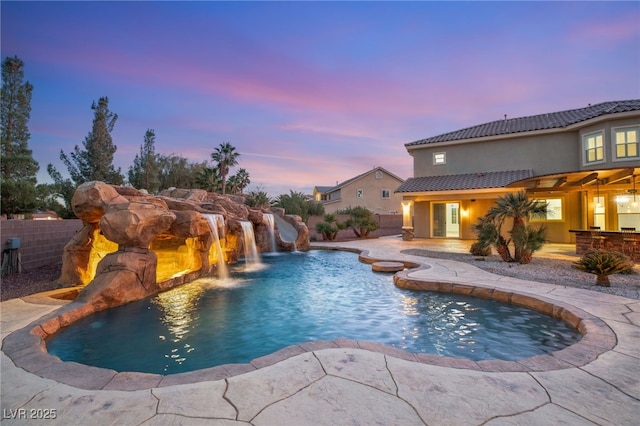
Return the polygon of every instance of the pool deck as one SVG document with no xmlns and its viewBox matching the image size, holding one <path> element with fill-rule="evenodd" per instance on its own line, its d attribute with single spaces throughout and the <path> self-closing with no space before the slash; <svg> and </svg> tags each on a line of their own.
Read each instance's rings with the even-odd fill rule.
<svg viewBox="0 0 640 426">
<path fill-rule="evenodd" d="M 20 350 L 20 335 L 67 302 L 35 296 L 0 303 L 3 346 L 0 361 L 2 424 L 94 424 L 151 425 L 155 424 L 216 425 L 418 425 L 471 424 L 508 425 L 589 424 L 638 425 L 640 417 L 640 301 L 576 288 L 530 282 L 491 274 L 466 263 L 405 255 L 400 251 L 411 247 L 466 252 L 465 242 L 402 241 L 399 237 L 318 245 L 362 250 L 372 259 L 418 263 L 426 266 L 404 274 L 409 281 L 436 283 L 443 288 L 472 288 L 519 300 L 536 298 L 552 304 L 572 318 L 582 314 L 581 326 L 588 330 L 581 343 L 565 350 L 515 363 L 495 361 L 478 362 L 433 356 L 418 356 L 371 343 L 343 340 L 295 346 L 244 365 L 233 365 L 170 376 L 115 372 L 71 363 L 51 363 L 46 357 Z M 550 245 L 536 257 L 574 258 L 564 245 Z M 35 420 L 48 415 L 49 420 Z"/>
</svg>

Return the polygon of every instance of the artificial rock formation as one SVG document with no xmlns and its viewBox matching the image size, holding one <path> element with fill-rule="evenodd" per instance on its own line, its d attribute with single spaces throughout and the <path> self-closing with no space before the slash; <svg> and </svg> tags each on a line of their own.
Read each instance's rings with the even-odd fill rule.
<svg viewBox="0 0 640 426">
<path fill-rule="evenodd" d="M 241 196 L 223 196 L 200 190 L 173 189 L 162 192 L 158 197 L 134 189 L 114 186 L 94 180 L 79 186 L 72 199 L 73 212 L 83 221 L 83 227 L 66 246 L 64 251 L 62 274 L 59 281 L 68 286 L 86 284 L 76 300 L 92 305 L 96 311 L 138 300 L 205 274 L 215 272 L 218 262 L 234 263 L 244 253 L 241 222 L 252 222 L 258 251 L 270 251 L 269 231 L 264 219 L 265 212 L 276 216 L 275 239 L 279 250 L 309 250 L 309 230 L 298 216 L 288 215 L 281 208 L 268 211 L 247 208 Z M 214 222 L 206 215 L 217 215 L 224 218 L 222 229 L 215 229 L 220 238 L 221 254 L 212 252 L 217 245 L 211 227 Z"/>
</svg>

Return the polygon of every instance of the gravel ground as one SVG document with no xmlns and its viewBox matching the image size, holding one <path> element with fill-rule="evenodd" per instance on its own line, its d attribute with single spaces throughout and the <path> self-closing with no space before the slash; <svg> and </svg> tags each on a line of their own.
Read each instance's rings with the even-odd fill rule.
<svg viewBox="0 0 640 426">
<path fill-rule="evenodd" d="M 634 274 L 619 274 L 610 276 L 611 287 L 603 287 L 595 286 L 595 275 L 585 273 L 572 268 L 571 261 L 545 258 L 534 258 L 530 264 L 524 265 L 502 262 L 498 256 L 490 256 L 481 261 L 470 254 L 441 252 L 418 249 L 403 250 L 405 254 L 467 262 L 481 269 L 500 275 L 553 284 L 575 287 L 612 294 L 634 299 L 640 299 L 640 275 L 637 267 Z M 16 274 L 3 276 L 0 282 L 0 297 L 2 301 L 50 290 L 62 288 L 56 281 L 61 272 L 61 262 Z"/>
<path fill-rule="evenodd" d="M 21 297 L 45 291 L 57 289 L 63 287 L 55 281 L 61 276 L 62 262 L 53 264 L 17 273 L 2 276 L 0 282 L 0 300 L 3 301 Z"/>
<path fill-rule="evenodd" d="M 595 275 L 577 270 L 571 267 L 572 261 L 566 260 L 533 257 L 531 263 L 525 265 L 504 262 L 496 255 L 480 258 L 474 256 L 470 254 L 441 252 L 419 249 L 407 249 L 401 253 L 432 258 L 455 260 L 468 263 L 486 271 L 499 275 L 546 283 L 581 288 L 640 300 L 640 270 L 636 267 L 633 274 L 620 274 L 610 275 L 611 287 L 601 287 L 595 285 L 596 279 Z"/>
</svg>

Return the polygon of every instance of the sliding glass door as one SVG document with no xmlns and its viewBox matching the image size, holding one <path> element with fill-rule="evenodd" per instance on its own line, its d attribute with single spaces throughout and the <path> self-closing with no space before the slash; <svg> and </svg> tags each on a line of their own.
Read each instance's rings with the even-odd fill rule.
<svg viewBox="0 0 640 426">
<path fill-rule="evenodd" d="M 432 237 L 451 238 L 460 238 L 460 223 L 459 218 L 460 210 L 459 203 L 455 202 L 447 202 L 445 203 L 433 203 L 432 206 L 433 210 L 432 229 Z"/>
</svg>

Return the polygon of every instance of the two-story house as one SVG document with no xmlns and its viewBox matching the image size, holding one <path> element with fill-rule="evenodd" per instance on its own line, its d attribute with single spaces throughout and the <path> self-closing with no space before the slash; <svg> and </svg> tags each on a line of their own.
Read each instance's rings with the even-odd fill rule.
<svg viewBox="0 0 640 426">
<path fill-rule="evenodd" d="M 414 175 L 397 188 L 396 193 L 402 195 L 405 214 L 414 218 L 404 221 L 405 228 L 418 238 L 452 238 L 475 239 L 471 225 L 488 211 L 497 197 L 508 191 L 526 190 L 530 197 L 548 202 L 551 212 L 544 220 L 550 242 L 567 243 L 576 241 L 569 229 L 586 229 L 595 225 L 604 230 L 618 230 L 624 227 L 640 230 L 640 196 L 636 191 L 640 186 L 640 100 L 606 102 L 577 109 L 516 118 L 506 118 L 404 144 L 414 163 Z"/>
<path fill-rule="evenodd" d="M 371 170 L 332 186 L 316 186 L 313 193 L 315 201 L 322 201 L 326 213 L 333 213 L 337 211 L 359 206 L 367 208 L 375 214 L 400 214 L 401 208 L 402 194 L 393 192 L 405 181 L 381 167 L 376 167 Z"/>
</svg>

